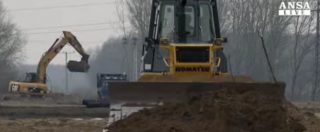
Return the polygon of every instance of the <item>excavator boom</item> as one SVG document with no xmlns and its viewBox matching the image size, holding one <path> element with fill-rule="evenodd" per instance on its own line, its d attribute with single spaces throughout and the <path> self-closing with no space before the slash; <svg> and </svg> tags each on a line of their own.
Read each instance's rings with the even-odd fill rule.
<svg viewBox="0 0 320 132">
<path fill-rule="evenodd" d="M 63 36 L 60 38 L 56 39 L 56 40 L 53 44 L 42 56 L 37 66 L 37 72 L 32 74 L 26 74 L 28 75 L 32 75 L 32 79 L 28 79 L 23 82 L 21 82 L 11 81 L 9 85 L 9 91 L 11 92 L 39 94 L 43 94 L 47 93 L 48 89 L 46 83 L 46 72 L 47 68 L 50 63 L 63 48 L 68 44 L 70 44 L 82 57 L 80 61 L 69 61 L 67 65 L 67 68 L 72 72 L 87 72 L 89 68 L 88 59 L 89 59 L 89 55 L 85 52 L 83 48 L 77 39 L 71 32 L 67 31 L 63 31 Z"/>
<path fill-rule="evenodd" d="M 78 61 L 69 61 L 67 65 L 67 68 L 72 72 L 87 72 L 89 68 L 88 62 L 89 56 L 84 50 L 81 45 L 77 39 L 71 32 L 67 31 L 63 31 L 63 35 L 62 37 L 57 39 L 54 43 L 44 54 L 41 58 L 38 64 L 37 72 L 38 82 L 43 84 L 46 73 L 46 70 L 48 65 L 64 47 L 68 44 L 69 44 L 82 56 L 81 61 L 77 62 Z"/>
<path fill-rule="evenodd" d="M 74 35 L 70 32 L 64 32 L 65 37 L 68 41 L 71 46 L 82 56 L 81 61 L 77 62 L 78 61 L 69 61 L 67 65 L 67 68 L 72 72 L 87 72 L 89 68 L 88 62 L 89 56 L 84 50 L 80 43 Z"/>
</svg>

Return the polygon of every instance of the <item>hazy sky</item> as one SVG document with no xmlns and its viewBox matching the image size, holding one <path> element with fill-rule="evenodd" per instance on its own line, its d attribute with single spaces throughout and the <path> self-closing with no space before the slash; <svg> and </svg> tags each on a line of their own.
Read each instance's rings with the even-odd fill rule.
<svg viewBox="0 0 320 132">
<path fill-rule="evenodd" d="M 2 0 L 10 18 L 23 32 L 27 38 L 28 42 L 24 49 L 26 57 L 24 64 L 37 64 L 42 54 L 52 45 L 56 38 L 60 37 L 62 33 L 61 31 L 66 30 L 73 32 L 86 50 L 95 48 L 102 45 L 102 43 L 110 37 L 119 35 L 116 12 L 116 0 Z M 51 62 L 54 64 L 64 64 L 65 62 L 64 54 L 60 54 Z M 76 52 L 69 55 L 70 59 L 80 59 Z M 73 52 L 74 51 L 71 47 L 67 46 L 63 51 Z"/>
</svg>

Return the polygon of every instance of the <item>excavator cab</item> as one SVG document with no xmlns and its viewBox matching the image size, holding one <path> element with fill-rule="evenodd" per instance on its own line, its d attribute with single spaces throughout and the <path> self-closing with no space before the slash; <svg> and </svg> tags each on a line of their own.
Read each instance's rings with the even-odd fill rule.
<svg viewBox="0 0 320 132">
<path fill-rule="evenodd" d="M 37 73 L 31 72 L 27 72 L 25 76 L 24 82 L 32 83 L 36 83 L 37 81 Z M 47 80 L 46 77 L 45 75 L 44 83 L 46 83 Z"/>
<path fill-rule="evenodd" d="M 35 73 L 29 73 L 31 72 L 27 73 L 26 74 L 24 82 L 36 82 L 37 80 L 37 74 Z"/>
<path fill-rule="evenodd" d="M 196 94 L 215 91 L 223 89 L 244 88 L 251 90 L 256 90 L 262 93 L 269 94 L 274 92 L 284 94 L 284 88 L 281 84 L 281 88 L 276 84 L 255 83 L 250 77 L 244 76 L 233 76 L 228 73 L 227 62 L 226 58 L 223 52 L 224 47 L 223 43 L 227 42 L 226 38 L 221 37 L 217 5 L 216 0 L 153 0 L 149 28 L 149 34 L 143 47 L 142 66 L 143 69 L 139 80 L 135 82 L 113 82 L 109 84 L 110 103 L 111 111 L 109 114 L 109 125 L 113 122 L 124 118 L 133 113 L 145 108 L 148 108 L 160 105 L 164 102 L 180 102 Z"/>
</svg>

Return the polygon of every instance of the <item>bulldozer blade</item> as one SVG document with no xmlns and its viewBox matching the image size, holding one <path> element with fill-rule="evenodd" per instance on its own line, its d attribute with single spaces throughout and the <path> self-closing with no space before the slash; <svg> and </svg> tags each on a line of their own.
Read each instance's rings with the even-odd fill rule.
<svg viewBox="0 0 320 132">
<path fill-rule="evenodd" d="M 86 72 L 88 71 L 90 67 L 88 63 L 87 62 L 79 61 L 81 62 L 73 61 L 69 61 L 67 65 L 68 70 L 72 72 Z"/>
<path fill-rule="evenodd" d="M 111 104 L 115 104 L 119 103 L 120 104 L 128 103 L 129 104 L 140 103 L 144 104 L 144 103 L 169 102 L 178 102 L 183 101 L 187 99 L 196 94 L 200 94 L 204 92 L 215 91 L 225 89 L 230 89 L 239 90 L 239 92 L 244 91 L 255 91 L 261 93 L 261 94 L 279 98 L 284 98 L 285 88 L 285 83 L 243 83 L 235 82 L 237 83 L 221 82 L 110 82 L 109 85 L 109 99 Z"/>
</svg>

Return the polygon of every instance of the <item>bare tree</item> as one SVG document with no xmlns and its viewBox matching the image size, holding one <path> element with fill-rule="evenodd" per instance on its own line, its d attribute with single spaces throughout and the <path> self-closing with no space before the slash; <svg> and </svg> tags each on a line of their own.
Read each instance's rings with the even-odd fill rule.
<svg viewBox="0 0 320 132">
<path fill-rule="evenodd" d="M 139 36 L 144 37 L 147 35 L 150 18 L 151 12 L 151 0 L 127 0 L 126 3 L 128 9 L 129 15 L 128 13 L 129 17 L 130 23 L 133 28 L 133 29 Z"/>
<path fill-rule="evenodd" d="M 119 23 L 119 27 L 123 34 L 123 37 L 126 38 L 129 36 L 128 31 L 129 33 L 128 27 L 126 25 L 127 20 L 126 5 L 125 7 L 126 1 L 124 0 L 117 0 L 116 3 L 116 7 L 117 15 Z"/>
<path fill-rule="evenodd" d="M 16 67 L 21 61 L 22 54 L 21 49 L 23 46 L 25 41 L 24 40 L 21 33 L 11 21 L 9 20 L 1 2 L 0 0 L 0 92 L 6 92 L 7 90 L 7 86 L 9 82 L 9 80 L 14 78 L 15 77 Z"/>
<path fill-rule="evenodd" d="M 141 56 L 137 55 L 141 51 L 143 42 L 139 40 L 144 40 L 141 38 L 144 38 L 147 33 L 148 29 L 150 12 L 151 8 L 151 0 L 120 0 L 118 1 L 117 2 L 117 14 L 119 22 L 119 28 L 123 33 L 123 37 L 121 45 L 122 45 L 124 51 L 123 62 L 121 66 L 128 75 L 128 76 L 131 80 L 135 80 L 137 77 L 138 66 L 136 65 L 140 65 L 140 62 L 138 61 L 140 57 Z"/>
<path fill-rule="evenodd" d="M 282 53 L 280 48 L 284 48 L 287 43 L 285 43 L 283 38 L 287 33 L 286 29 L 288 28 L 290 19 L 286 17 L 278 17 L 277 11 L 281 1 L 277 1 L 273 0 L 272 1 L 248 0 L 225 0 L 222 2 L 228 3 L 227 12 L 228 16 L 224 22 L 231 24 L 226 31 L 226 35 L 229 37 L 230 43 L 226 45 L 226 52 L 233 58 L 231 62 L 238 65 L 233 65 L 232 69 L 236 74 L 240 74 L 249 75 L 258 80 L 263 80 L 270 79 L 270 75 L 267 69 L 267 65 L 263 55 L 263 49 L 260 44 L 259 34 L 261 34 L 263 38 L 265 38 L 266 47 L 270 53 L 270 57 L 271 63 L 275 69 L 279 69 L 281 65 L 278 64 L 276 60 Z"/>
<path fill-rule="evenodd" d="M 297 17 L 293 19 L 292 20 L 292 26 L 291 24 L 293 31 L 293 37 L 294 39 L 292 48 L 291 65 L 292 72 L 291 87 L 291 96 L 294 97 L 298 95 L 296 95 L 297 93 L 295 92 L 301 93 L 301 88 L 299 88 L 299 91 L 296 91 L 296 87 L 298 76 L 300 75 L 299 72 L 302 66 L 306 56 L 311 53 L 312 47 L 314 44 L 312 43 L 314 39 L 312 39 L 312 31 L 313 33 L 315 29 L 314 25 L 313 27 L 315 20 L 311 17 Z"/>
</svg>

